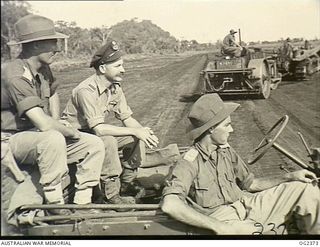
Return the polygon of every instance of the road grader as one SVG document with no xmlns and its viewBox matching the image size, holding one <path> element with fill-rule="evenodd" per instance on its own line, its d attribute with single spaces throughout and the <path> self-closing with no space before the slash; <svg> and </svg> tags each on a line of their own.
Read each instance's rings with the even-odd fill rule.
<svg viewBox="0 0 320 247">
<path fill-rule="evenodd" d="M 29 204 L 22 201 L 21 205 L 15 209 L 14 215 L 20 213 L 17 218 L 15 230 L 7 225 L 4 221 L 8 216 L 4 210 L 10 206 L 10 196 L 14 196 L 14 191 L 4 191 L 10 184 L 21 185 L 27 180 L 28 173 L 21 173 L 21 170 L 10 156 L 2 157 L 1 163 L 2 175 L 2 213 L 1 236 L 8 236 L 16 235 L 39 236 L 126 236 L 166 236 L 173 235 L 177 237 L 181 236 L 198 235 L 211 235 L 215 233 L 205 230 L 184 224 L 175 220 L 162 212 L 160 208 L 161 192 L 172 169 L 177 160 L 189 147 L 179 147 L 175 144 L 171 144 L 163 149 L 151 150 L 145 150 L 143 145 L 139 146 L 139 154 L 135 158 L 141 162 L 138 174 L 138 181 L 145 187 L 146 192 L 140 199 L 139 204 L 122 205 L 98 204 L 84 205 L 67 204 L 63 205 Z M 320 177 L 320 148 L 310 149 L 300 134 L 302 140 L 311 159 L 310 164 L 304 164 L 300 159 L 283 148 L 276 141 L 288 122 L 288 116 L 284 116 L 268 131 L 262 141 L 258 144 L 257 148 L 253 150 L 247 164 L 252 164 L 258 161 L 271 147 L 275 148 L 304 169 L 308 169 L 316 173 L 317 177 Z M 73 210 L 73 214 L 68 216 L 58 215 L 47 215 L 43 213 L 48 209 L 54 208 L 67 208 Z M 102 212 L 97 214 L 77 214 L 77 210 L 85 208 L 93 208 L 102 210 Z M 70 179 L 65 184 L 65 199 L 67 202 L 70 194 L 72 182 L 72 169 L 70 169 Z M 290 233 L 298 233 L 290 228 L 278 229 L 280 235 Z M 157 157 L 157 162 L 150 162 L 154 159 L 148 159 L 149 156 Z M 4 196 L 9 198 L 9 201 L 4 202 Z M 25 218 L 18 218 L 26 212 Z M 119 209 L 126 210 L 130 210 L 125 212 L 119 212 Z M 25 200 L 32 195 L 26 195 Z M 275 234 L 275 231 L 271 231 L 270 234 Z"/>
<path fill-rule="evenodd" d="M 275 55 L 279 71 L 285 79 L 304 80 L 306 79 L 314 73 L 320 70 L 320 45 L 316 47 L 311 49 L 306 49 L 298 48 L 294 50 L 292 58 L 285 56 L 280 52 Z"/>
<path fill-rule="evenodd" d="M 217 93 L 221 95 L 254 95 L 259 97 L 257 98 L 265 99 L 269 98 L 271 90 L 276 89 L 281 80 L 281 75 L 278 70 L 276 60 L 274 56 L 266 56 L 261 50 L 257 49 L 252 51 L 249 57 L 233 57 L 217 54 L 214 59 L 208 61 L 206 68 L 201 73 L 203 77 L 203 93 Z"/>
</svg>

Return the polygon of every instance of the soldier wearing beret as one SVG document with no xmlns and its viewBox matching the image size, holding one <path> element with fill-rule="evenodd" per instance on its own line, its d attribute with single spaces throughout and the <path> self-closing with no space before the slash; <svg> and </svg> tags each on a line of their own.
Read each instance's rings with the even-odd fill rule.
<svg viewBox="0 0 320 247">
<path fill-rule="evenodd" d="M 122 181 L 126 186 L 131 185 L 135 188 L 134 181 L 136 174 L 137 165 L 127 161 L 132 153 L 139 150 L 139 145 L 145 145 L 150 148 L 156 147 L 158 143 L 158 139 L 150 128 L 142 126 L 137 120 L 132 117 L 132 111 L 128 105 L 123 91 L 121 87 L 122 75 L 125 71 L 123 67 L 122 53 L 116 41 L 112 40 L 103 45 L 93 56 L 90 66 L 94 68 L 96 73 L 91 76 L 79 84 L 72 92 L 72 97 L 68 102 L 62 117 L 78 129 L 93 133 L 100 137 L 104 141 L 106 153 L 101 175 L 101 187 L 106 201 L 113 204 L 130 203 L 134 202 L 133 197 L 122 197 L 119 195 L 120 189 L 120 176 L 122 173 Z M 106 123 L 105 119 L 112 111 L 116 118 L 122 122 L 123 127 L 120 127 Z M 123 149 L 124 158 L 125 162 L 120 162 L 118 150 Z"/>
<path fill-rule="evenodd" d="M 101 139 L 87 133 L 82 133 L 73 127 L 62 124 L 59 120 L 59 105 L 56 88 L 53 82 L 53 77 L 49 66 L 54 60 L 54 55 L 60 51 L 57 44 L 58 39 L 68 37 L 55 31 L 53 21 L 42 16 L 34 15 L 28 15 L 18 20 L 14 27 L 16 32 L 17 40 L 9 43 L 11 45 L 22 44 L 22 51 L 18 58 L 7 63 L 3 66 L 1 85 L 2 90 L 1 99 L 1 130 L 9 137 L 9 145 L 14 158 L 21 167 L 38 164 L 40 174 L 40 181 L 46 203 L 51 204 L 65 204 L 62 192 L 62 178 L 68 171 L 68 164 L 77 162 L 76 189 L 74 200 L 74 204 L 86 204 L 91 203 L 93 187 L 99 183 L 100 173 L 104 156 L 104 147 Z M 68 209 L 50 209 L 49 214 L 71 214 Z M 25 191 L 22 195 L 24 203 L 28 204 L 28 200 L 32 197 L 29 191 Z"/>
<path fill-rule="evenodd" d="M 257 178 L 250 171 L 245 163 L 228 143 L 229 134 L 234 131 L 231 125 L 230 114 L 238 108 L 240 104 L 230 103 L 224 103 L 217 94 L 206 94 L 194 103 L 188 116 L 192 124 L 192 129 L 189 133 L 191 138 L 194 142 L 193 146 L 185 153 L 174 168 L 170 179 L 163 191 L 162 210 L 174 218 L 187 224 L 208 229 L 217 234 L 264 234 L 268 232 L 272 234 L 277 230 L 283 231 L 284 227 L 283 223 L 294 216 L 301 233 L 310 234 L 320 234 L 320 191 L 317 185 L 312 182 L 316 175 L 306 169 L 288 173 L 282 176 L 270 178 Z"/>
</svg>

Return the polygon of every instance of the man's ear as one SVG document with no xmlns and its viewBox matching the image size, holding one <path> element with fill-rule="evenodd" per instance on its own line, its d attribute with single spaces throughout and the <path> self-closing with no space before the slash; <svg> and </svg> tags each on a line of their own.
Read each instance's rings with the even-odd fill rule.
<svg viewBox="0 0 320 247">
<path fill-rule="evenodd" d="M 106 71 L 106 69 L 104 65 L 102 64 L 103 65 L 99 65 L 98 70 L 99 68 L 100 73 L 104 74 Z"/>
</svg>

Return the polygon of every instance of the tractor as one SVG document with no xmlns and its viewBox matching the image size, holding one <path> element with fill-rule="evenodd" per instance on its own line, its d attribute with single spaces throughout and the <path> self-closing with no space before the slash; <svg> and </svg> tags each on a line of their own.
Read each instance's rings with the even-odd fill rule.
<svg viewBox="0 0 320 247">
<path fill-rule="evenodd" d="M 285 79 L 304 80 L 306 79 L 314 73 L 320 70 L 320 45 L 311 49 L 307 49 L 297 48 L 293 50 L 293 54 L 292 58 L 284 55 L 283 55 L 280 50 L 276 56 L 277 64 L 279 70 Z"/>
<path fill-rule="evenodd" d="M 221 95 L 254 95 L 261 99 L 265 99 L 269 98 L 271 90 L 276 89 L 281 80 L 281 74 L 278 72 L 276 60 L 273 56 L 266 56 L 260 49 L 256 49 L 250 52 L 251 56 L 241 57 L 233 57 L 222 55 L 216 55 L 214 59 L 209 60 L 205 69 L 201 73 L 203 76 L 203 93 L 217 93 Z"/>
</svg>

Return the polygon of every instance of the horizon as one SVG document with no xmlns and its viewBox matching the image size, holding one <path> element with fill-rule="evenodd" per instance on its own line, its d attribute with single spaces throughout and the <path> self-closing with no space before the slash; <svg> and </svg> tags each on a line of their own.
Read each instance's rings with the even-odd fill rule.
<svg viewBox="0 0 320 247">
<path fill-rule="evenodd" d="M 125 20 L 130 20 L 136 18 L 140 21 L 143 20 L 149 20 L 154 24 L 167 31 L 178 40 L 195 40 L 200 43 L 214 43 L 218 40 L 222 40 L 226 34 L 228 34 L 230 29 L 241 30 L 242 39 L 244 42 L 275 41 L 288 37 L 293 38 L 314 39 L 320 37 L 320 1 L 316 0 L 284 0 L 280 1 L 276 0 L 263 0 L 259 1 L 249 0 L 177 0 L 173 1 L 165 0 L 152 1 L 148 0 L 126 0 L 124 1 L 29 1 L 34 14 L 39 14 L 47 17 L 55 21 L 61 20 L 69 23 L 74 21 L 80 28 L 90 28 L 106 26 L 110 27 Z"/>
</svg>

